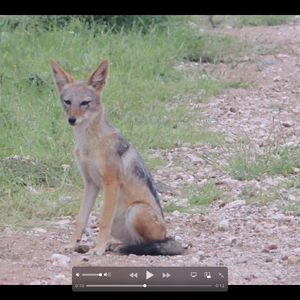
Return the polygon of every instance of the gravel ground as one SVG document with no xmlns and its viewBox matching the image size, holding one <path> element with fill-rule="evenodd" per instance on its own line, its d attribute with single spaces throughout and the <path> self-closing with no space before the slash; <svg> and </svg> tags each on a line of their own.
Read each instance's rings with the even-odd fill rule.
<svg viewBox="0 0 300 300">
<path fill-rule="evenodd" d="M 181 242 L 186 251 L 184 255 L 171 257 L 156 256 L 123 256 L 110 252 L 99 258 L 88 253 L 80 254 L 76 253 L 59 256 L 59 249 L 62 244 L 67 242 L 73 233 L 75 218 L 71 217 L 56 218 L 44 223 L 43 228 L 38 227 L 25 231 L 15 232 L 8 228 L 0 233 L 0 284 L 71 284 L 71 271 L 73 266 L 228 266 L 230 285 L 240 284 L 300 284 L 300 210 L 291 211 L 286 208 L 293 204 L 299 204 L 300 192 L 296 186 L 281 186 L 288 180 L 299 180 L 299 169 L 295 168 L 294 174 L 289 176 L 277 175 L 241 181 L 232 178 L 222 170 L 201 157 L 212 157 L 219 154 L 219 161 L 226 161 L 232 152 L 236 150 L 236 142 L 243 137 L 247 137 L 251 149 L 257 153 L 265 153 L 275 141 L 283 147 L 298 147 L 300 126 L 299 119 L 300 105 L 298 99 L 300 92 L 300 23 L 295 23 L 270 27 L 247 27 L 240 29 L 226 28 L 221 31 L 256 41 L 268 41 L 271 45 L 280 46 L 269 55 L 245 57 L 235 66 L 223 64 L 215 65 L 204 64 L 205 69 L 215 68 L 214 75 L 229 79 L 242 78 L 259 83 L 247 89 L 227 89 L 223 94 L 215 96 L 206 104 L 197 104 L 190 102 L 191 110 L 199 110 L 201 117 L 195 126 L 202 126 L 204 115 L 211 130 L 226 133 L 225 145 L 213 147 L 199 143 L 192 145 L 186 143 L 174 149 L 161 151 L 155 150 L 149 151 L 149 155 L 159 155 L 166 160 L 167 166 L 153 173 L 154 180 L 162 182 L 158 186 L 163 207 L 171 202 L 188 207 L 187 200 L 182 197 L 181 184 L 194 185 L 203 185 L 212 179 L 226 195 L 226 199 L 216 200 L 199 213 L 191 214 L 178 211 L 166 212 L 165 217 L 168 228 L 168 235 L 174 237 Z M 82 243 L 92 246 L 95 242 L 98 232 L 97 223 L 98 215 L 92 214 Z M 280 189 L 281 197 L 272 201 L 246 201 L 246 196 L 266 195 L 276 188 Z M 181 67 L 198 67 L 197 63 L 182 63 Z M 178 158 L 183 164 L 178 166 Z"/>
</svg>

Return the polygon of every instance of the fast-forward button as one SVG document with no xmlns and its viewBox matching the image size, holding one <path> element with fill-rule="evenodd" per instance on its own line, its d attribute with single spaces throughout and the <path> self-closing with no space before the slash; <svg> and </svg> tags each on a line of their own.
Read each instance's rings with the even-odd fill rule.
<svg viewBox="0 0 300 300">
<path fill-rule="evenodd" d="M 171 276 L 169 273 L 162 273 L 162 278 L 167 278 Z"/>
</svg>

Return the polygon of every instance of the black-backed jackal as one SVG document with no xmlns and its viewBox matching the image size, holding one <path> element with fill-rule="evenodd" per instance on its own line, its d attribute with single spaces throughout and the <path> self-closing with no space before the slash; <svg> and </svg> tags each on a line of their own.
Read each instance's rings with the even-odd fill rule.
<svg viewBox="0 0 300 300">
<path fill-rule="evenodd" d="M 63 247 L 63 250 L 76 250 L 84 233 L 90 213 L 100 190 L 103 190 L 104 195 L 100 210 L 99 233 L 98 240 L 94 249 L 94 254 L 101 255 L 105 252 L 107 245 L 107 240 L 110 234 L 123 243 L 115 249 L 122 254 L 153 255 L 175 255 L 183 253 L 183 249 L 179 243 L 173 239 L 166 237 L 166 225 L 164 221 L 163 213 L 155 186 L 150 173 L 142 158 L 132 145 L 127 142 L 120 130 L 113 125 L 107 120 L 102 99 L 102 93 L 107 81 L 109 66 L 109 61 L 105 58 L 91 74 L 86 81 L 76 80 L 59 66 L 51 57 L 50 64 L 52 75 L 58 91 L 69 123 L 72 127 L 76 144 L 74 154 L 84 182 L 84 189 L 74 234 L 69 244 Z"/>
</svg>

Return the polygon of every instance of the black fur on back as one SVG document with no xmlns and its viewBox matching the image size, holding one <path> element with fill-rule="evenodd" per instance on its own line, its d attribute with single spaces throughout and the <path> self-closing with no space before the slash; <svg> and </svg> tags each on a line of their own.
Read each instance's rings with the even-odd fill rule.
<svg viewBox="0 0 300 300">
<path fill-rule="evenodd" d="M 163 216 L 163 211 L 160 203 L 155 184 L 154 183 L 150 172 L 148 168 L 138 153 L 137 153 L 139 158 L 140 159 L 136 160 L 133 168 L 133 172 L 139 179 L 144 181 L 147 187 L 148 187 L 161 211 L 161 215 Z"/>
</svg>

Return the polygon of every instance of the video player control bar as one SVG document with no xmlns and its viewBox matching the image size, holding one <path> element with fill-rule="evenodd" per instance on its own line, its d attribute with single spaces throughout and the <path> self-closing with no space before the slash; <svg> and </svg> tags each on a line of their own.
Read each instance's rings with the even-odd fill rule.
<svg viewBox="0 0 300 300">
<path fill-rule="evenodd" d="M 92 291 L 215 291 L 224 292 L 228 290 L 228 271 L 227 267 L 74 267 L 72 271 L 72 289 L 77 292 Z"/>
</svg>

